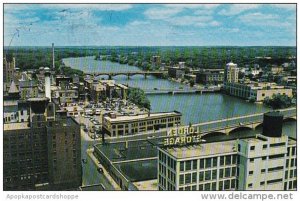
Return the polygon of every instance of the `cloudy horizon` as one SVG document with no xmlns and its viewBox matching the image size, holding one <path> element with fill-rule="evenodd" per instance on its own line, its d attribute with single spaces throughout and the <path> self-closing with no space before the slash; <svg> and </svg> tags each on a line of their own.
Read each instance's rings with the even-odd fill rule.
<svg viewBox="0 0 300 201">
<path fill-rule="evenodd" d="M 50 46 L 52 42 L 59 46 L 296 46 L 296 4 L 4 4 L 4 46 Z"/>
</svg>

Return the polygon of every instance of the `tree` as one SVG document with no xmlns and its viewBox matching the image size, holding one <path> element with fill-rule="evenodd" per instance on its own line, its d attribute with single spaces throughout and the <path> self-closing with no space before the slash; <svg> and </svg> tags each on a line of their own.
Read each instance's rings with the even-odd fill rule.
<svg viewBox="0 0 300 201">
<path fill-rule="evenodd" d="M 287 95 L 275 94 L 270 98 L 268 97 L 264 99 L 263 103 L 268 106 L 273 108 L 274 109 L 281 109 L 290 107 L 292 104 L 292 98 L 288 97 Z"/>
<path fill-rule="evenodd" d="M 192 79 L 189 80 L 190 86 L 191 87 L 193 87 L 195 83 L 196 82 Z"/>
</svg>

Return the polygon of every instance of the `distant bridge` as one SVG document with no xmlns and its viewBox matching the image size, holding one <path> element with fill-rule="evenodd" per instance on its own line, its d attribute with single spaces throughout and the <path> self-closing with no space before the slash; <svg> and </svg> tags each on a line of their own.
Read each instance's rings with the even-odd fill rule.
<svg viewBox="0 0 300 201">
<path fill-rule="evenodd" d="M 263 117 L 264 113 L 256 113 L 258 114 L 254 114 L 248 115 L 235 117 L 224 119 L 213 121 L 195 124 L 191 125 L 194 127 L 198 127 L 199 131 L 205 135 L 211 133 L 220 133 L 227 134 L 227 135 L 234 131 L 238 129 L 254 129 L 263 124 Z M 297 113 L 295 107 L 291 108 L 276 110 L 279 111 L 284 115 L 284 120 L 287 119 L 292 119 L 296 120 Z"/>
<path fill-rule="evenodd" d="M 146 79 L 148 75 L 154 75 L 161 76 L 167 73 L 167 71 L 130 71 L 126 72 L 103 72 L 85 73 L 85 75 L 89 75 L 94 77 L 103 76 L 105 75 L 109 77 L 109 79 L 112 79 L 112 77 L 120 75 L 126 75 L 128 78 L 135 75 L 144 75 L 144 76 Z"/>
<path fill-rule="evenodd" d="M 145 94 L 178 94 L 196 93 L 201 93 L 199 94 L 206 93 L 211 93 L 220 91 L 220 88 L 200 89 L 185 89 L 165 88 L 160 88 L 158 89 L 143 89 L 145 92 Z"/>
</svg>

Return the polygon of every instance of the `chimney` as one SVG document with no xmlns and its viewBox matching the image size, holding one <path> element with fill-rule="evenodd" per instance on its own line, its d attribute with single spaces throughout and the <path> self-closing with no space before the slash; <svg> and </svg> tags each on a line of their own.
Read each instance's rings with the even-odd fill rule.
<svg viewBox="0 0 300 201">
<path fill-rule="evenodd" d="M 56 69 L 55 68 L 55 61 L 54 48 L 54 43 L 52 43 L 52 70 Z"/>
<path fill-rule="evenodd" d="M 51 103 L 51 93 L 50 84 L 51 86 L 50 81 L 50 70 L 47 66 L 44 70 L 45 70 L 44 77 L 45 75 L 45 97 L 49 98 L 50 100 Z"/>
</svg>

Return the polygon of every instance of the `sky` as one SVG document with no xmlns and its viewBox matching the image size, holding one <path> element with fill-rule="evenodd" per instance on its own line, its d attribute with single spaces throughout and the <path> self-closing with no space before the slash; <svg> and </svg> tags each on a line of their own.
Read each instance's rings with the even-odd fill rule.
<svg viewBox="0 0 300 201">
<path fill-rule="evenodd" d="M 296 46 L 296 4 L 4 4 L 4 46 L 51 46 L 52 41 L 57 46 Z"/>
</svg>

